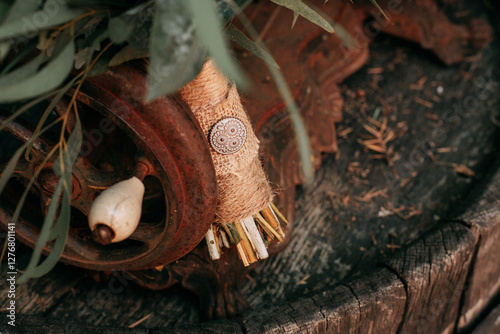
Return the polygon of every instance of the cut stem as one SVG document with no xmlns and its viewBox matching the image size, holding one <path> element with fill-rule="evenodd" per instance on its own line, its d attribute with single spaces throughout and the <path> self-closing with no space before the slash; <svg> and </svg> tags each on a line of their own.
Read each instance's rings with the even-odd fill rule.
<svg viewBox="0 0 500 334">
<path fill-rule="evenodd" d="M 212 229 L 218 253 L 220 254 L 222 253 L 221 248 L 221 240 L 219 238 L 218 232 L 217 228 L 215 224 L 213 224 L 212 227 Z"/>
<path fill-rule="evenodd" d="M 265 207 L 261 212 L 265 219 L 273 228 L 280 236 L 281 241 L 284 239 L 285 235 L 283 231 L 277 218 L 269 207 Z"/>
<path fill-rule="evenodd" d="M 243 228 L 240 222 L 235 220 L 234 224 L 236 228 L 241 239 L 239 245 L 242 245 L 249 263 L 253 263 L 257 261 L 257 258 L 255 253 L 248 238 L 247 237 Z"/>
<path fill-rule="evenodd" d="M 224 230 L 219 230 L 220 235 L 223 243 L 224 247 L 229 248 L 230 248 L 230 245 L 228 239 L 226 235 L 226 231 L 225 233 Z"/>
<path fill-rule="evenodd" d="M 241 243 L 238 243 L 236 247 L 237 247 L 238 253 L 245 267 L 249 266 L 250 263 L 249 262 L 246 256 L 245 252 Z"/>
<path fill-rule="evenodd" d="M 218 250 L 215 238 L 214 232 L 212 227 L 210 227 L 207 232 L 205 236 L 206 242 L 208 247 L 210 258 L 213 260 L 217 260 L 220 258 L 220 254 Z"/>
<path fill-rule="evenodd" d="M 261 236 L 254 221 L 253 217 L 248 217 L 241 220 L 241 224 L 243 228 L 245 233 L 249 240 L 258 259 L 266 259 L 269 255 L 263 241 Z"/>
<path fill-rule="evenodd" d="M 257 219 L 259 223 L 265 230 L 268 235 L 273 236 L 279 240 L 281 243 L 283 240 L 283 239 L 279 233 L 271 226 L 269 224 L 260 213 L 257 213 L 255 216 Z"/>
<path fill-rule="evenodd" d="M 286 224 L 288 224 L 289 223 L 287 219 L 285 217 L 279 210 L 272 201 L 270 204 L 271 208 L 278 217 Z"/>
</svg>

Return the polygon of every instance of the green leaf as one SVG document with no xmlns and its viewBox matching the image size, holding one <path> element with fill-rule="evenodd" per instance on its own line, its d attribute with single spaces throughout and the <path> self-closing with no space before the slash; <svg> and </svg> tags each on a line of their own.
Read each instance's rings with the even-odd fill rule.
<svg viewBox="0 0 500 334">
<path fill-rule="evenodd" d="M 134 28 L 133 22 L 130 22 L 130 16 L 121 16 L 115 17 L 109 20 L 108 28 L 109 32 L 109 36 L 112 42 L 119 44 L 125 42 L 128 38 L 132 32 Z"/>
<path fill-rule="evenodd" d="M 197 33 L 205 45 L 209 53 L 216 63 L 218 67 L 226 76 L 235 81 L 238 86 L 244 89 L 247 83 L 242 72 L 230 53 L 227 41 L 221 30 L 221 23 L 213 0 L 207 1 L 191 0 L 187 0 L 194 24 L 195 24 Z"/>
<path fill-rule="evenodd" d="M 19 62 L 24 59 L 36 48 L 36 44 L 34 43 L 29 43 L 28 45 L 23 47 L 23 49 L 18 52 L 17 53 L 17 49 L 15 55 L 9 62 L 5 64 L 6 66 L 1 70 L 0 75 L 3 75 L 10 72 L 11 70 L 17 66 Z M 11 45 L 11 41 L 5 41 L 0 43 L 2 43 L 5 47 L 9 48 L 3 51 L 9 52 Z"/>
<path fill-rule="evenodd" d="M 18 149 L 10 159 L 3 171 L 0 177 L 0 194 L 3 190 L 8 181 L 11 177 L 17 165 L 22 154 L 26 149 L 29 146 L 45 132 L 49 129 L 54 125 L 60 121 L 56 120 L 43 129 L 36 135 L 32 135 L 27 142 L 26 142 L 20 147 Z M 2 121 L 2 127 L 6 127 L 5 123 L 7 120 Z"/>
<path fill-rule="evenodd" d="M 41 54 L 39 55 L 10 73 L 0 76 L 0 89 L 2 89 L 6 86 L 12 85 L 13 82 L 21 81 L 35 74 L 44 60 L 46 59 L 45 55 Z"/>
<path fill-rule="evenodd" d="M 12 6 L 14 2 L 14 0 L 0 0 L 0 22 L 3 21 L 3 20 L 9 12 L 9 10 Z"/>
<path fill-rule="evenodd" d="M 13 102 L 19 100 L 35 97 L 59 86 L 64 81 L 71 71 L 73 63 L 75 50 L 73 41 L 70 41 L 58 55 L 52 57 L 51 61 L 37 73 L 35 75 L 28 78 L 14 83 L 7 87 L 2 88 L 0 91 L 0 102 Z"/>
<path fill-rule="evenodd" d="M 0 20 L 2 20 L 7 14 L 14 1 L 12 0 L 0 0 Z"/>
<path fill-rule="evenodd" d="M 71 215 L 72 172 L 71 172 L 74 155 L 70 151 L 65 149 L 62 153 L 65 166 L 65 170 L 63 174 L 60 178 L 52 197 L 36 244 L 31 258 L 27 268 L 23 271 L 23 275 L 19 278 L 18 283 L 21 284 L 25 282 L 30 278 L 40 277 L 47 273 L 56 265 L 64 251 L 68 235 Z M 48 256 L 39 264 L 43 248 L 50 242 L 55 240 L 54 244 Z M 55 222 L 54 222 L 59 206 L 59 199 L 62 191 L 62 204 L 61 202 L 59 216 Z M 80 125 L 77 119 L 78 127 Z M 68 139 L 68 147 L 70 141 Z"/>
<path fill-rule="evenodd" d="M 35 12 L 41 7 L 42 1 L 40 0 L 19 0 L 15 1 L 0 1 L 1 5 L 0 7 L 1 23 L 0 28 L 8 22 L 12 22 L 19 21 L 22 17 Z M 3 59 L 7 54 L 14 42 L 13 40 L 8 40 L 1 43 L 0 59 Z"/>
<path fill-rule="evenodd" d="M 239 12 L 235 13 L 232 8 L 230 4 L 226 3 L 227 0 L 216 0 L 217 8 L 217 9 L 222 19 L 224 27 L 225 26 L 230 23 L 230 22 L 233 18 Z M 233 0 L 232 2 L 236 5 L 235 10 L 236 8 L 240 11 L 252 2 L 252 0 Z"/>
<path fill-rule="evenodd" d="M 278 88 L 280 95 L 283 99 L 288 110 L 293 127 L 295 131 L 295 138 L 297 143 L 303 177 L 304 177 L 304 186 L 310 186 L 314 179 L 314 170 L 311 159 L 312 155 L 308 134 L 298 108 L 293 98 L 293 96 L 282 74 L 278 69 L 266 63 L 267 66 L 272 77 Z M 253 39 L 258 40 L 259 35 L 251 23 L 245 15 L 239 11 L 233 0 L 224 0 L 230 5 L 234 12 L 239 13 L 238 16 L 245 28 Z M 261 42 L 260 46 L 264 51 L 268 52 L 264 44 Z"/>
<path fill-rule="evenodd" d="M 145 52 L 149 52 L 151 43 L 152 26 L 156 13 L 156 6 L 155 1 L 148 1 L 135 9 L 141 9 L 132 17 L 133 21 L 133 30 L 131 34 L 127 39 L 128 44 L 135 49 Z"/>
<path fill-rule="evenodd" d="M 4 59 L 7 55 L 10 50 L 11 42 L 9 41 L 2 41 L 4 42 L 0 42 L 0 62 L 3 62 Z"/>
<path fill-rule="evenodd" d="M 147 1 L 137 6 L 133 7 L 120 15 L 111 19 L 110 20 L 108 26 L 110 38 L 113 42 L 119 44 L 126 41 L 133 44 L 137 44 L 146 46 L 147 45 L 144 40 L 149 37 L 148 30 L 150 29 L 152 16 L 154 15 L 154 1 Z"/>
<path fill-rule="evenodd" d="M 61 99 L 66 92 L 72 87 L 75 82 L 80 76 L 77 76 L 74 78 L 58 91 L 56 95 L 52 99 L 50 104 L 48 105 L 38 123 L 37 126 L 33 132 L 33 136 L 38 136 L 38 134 L 41 130 L 47 118 Z M 28 160 L 30 150 L 31 152 L 32 145 L 28 145 L 25 155 L 25 159 Z"/>
<path fill-rule="evenodd" d="M 120 10 L 122 11 L 127 9 L 136 4 L 137 4 L 138 0 L 66 0 L 66 3 L 71 7 L 81 7 L 97 9 L 114 10 Z"/>
<path fill-rule="evenodd" d="M 387 17 L 385 13 L 378 4 L 376 0 L 370 0 L 370 1 L 377 9 L 378 10 L 381 12 L 387 21 L 390 21 L 388 17 Z"/>
<path fill-rule="evenodd" d="M 336 36 L 340 38 L 345 45 L 350 49 L 354 48 L 355 47 L 355 43 L 354 38 L 344 27 L 335 21 L 331 18 L 318 7 L 313 5 L 314 4 L 309 4 L 310 7 L 320 15 L 334 28 L 335 34 Z"/>
<path fill-rule="evenodd" d="M 226 30 L 226 32 L 230 40 L 242 47 L 256 56 L 260 58 L 270 65 L 278 69 L 280 68 L 273 58 L 259 46 L 245 35 L 236 27 L 234 25 L 230 24 Z"/>
<path fill-rule="evenodd" d="M 40 8 L 42 4 L 42 0 L 16 0 L 8 9 L 8 11 L 2 23 L 3 24 L 21 19 L 23 16 L 27 16 L 36 12 Z M 1 1 L 4 2 L 6 1 Z"/>
<path fill-rule="evenodd" d="M 28 194 L 30 193 L 30 190 L 34 183 L 40 173 L 44 168 L 53 155 L 56 149 L 52 149 L 47 155 L 42 162 L 37 168 L 34 172 L 29 182 L 25 188 L 23 193 L 17 205 L 13 215 L 12 214 L 11 222 L 15 224 L 18 220 Z"/>
<path fill-rule="evenodd" d="M 327 31 L 331 33 L 334 32 L 333 27 L 320 15 L 315 11 L 309 7 L 300 0 L 270 0 L 277 4 L 287 8 L 302 16 L 308 20 L 314 23 Z"/>
<path fill-rule="evenodd" d="M 0 178 L 0 193 L 3 193 L 2 192 L 9 180 L 13 174 L 21 156 L 24 151 L 27 145 L 23 145 L 23 146 L 19 148 L 11 158 L 3 170 L 1 175 Z"/>
<path fill-rule="evenodd" d="M 150 101 L 160 96 L 172 93 L 179 89 L 193 79 L 201 70 L 206 58 L 206 51 L 195 32 L 195 28 L 188 13 L 188 9 L 186 1 L 182 0 L 156 0 L 157 6 L 156 13 L 153 21 L 150 44 L 150 64 L 148 70 L 148 91 L 147 100 Z"/>
<path fill-rule="evenodd" d="M 293 15 L 292 28 L 293 29 L 296 23 L 299 16 L 300 16 L 297 12 L 293 12 Z"/>
<path fill-rule="evenodd" d="M 3 122 L 0 123 L 0 131 L 1 131 L 7 126 L 15 119 L 34 106 L 56 94 L 59 90 L 55 90 L 44 94 L 23 105 L 12 114 L 6 118 Z"/>
<path fill-rule="evenodd" d="M 69 8 L 61 4 L 56 0 L 47 0 L 46 7 L 50 5 L 57 6 L 58 10 L 55 15 L 50 15 L 45 10 L 41 10 L 29 15 L 27 14 L 17 19 L 9 20 L 0 26 L 0 40 L 9 39 L 18 36 L 28 36 L 36 32 L 65 23 L 72 20 L 85 13 L 85 9 L 77 9 Z M 37 17 L 41 17 L 45 19 L 40 22 L 33 19 Z"/>
<path fill-rule="evenodd" d="M 280 94 L 284 101 L 289 113 L 291 122 L 296 134 L 295 138 L 297 143 L 299 156 L 301 161 L 301 166 L 304 177 L 304 183 L 307 187 L 312 184 L 314 176 L 314 171 L 311 160 L 312 154 L 308 134 L 298 107 L 295 102 L 292 94 L 281 72 L 269 66 L 269 69 L 272 77 L 279 90 Z"/>
<path fill-rule="evenodd" d="M 55 243 L 46 259 L 33 270 L 30 277 L 37 278 L 35 277 L 40 277 L 46 274 L 55 267 L 64 251 L 65 248 L 69 230 L 71 215 L 71 185 L 64 188 L 63 197 L 59 216 L 49 236 L 49 242 L 56 240 Z M 68 184 L 68 181 L 66 177 L 64 184 Z M 71 182 L 70 178 L 69 182 Z"/>
<path fill-rule="evenodd" d="M 53 164 L 54 173 L 58 176 L 63 176 L 64 172 L 71 171 L 73 165 L 80 151 L 81 146 L 82 142 L 82 132 L 81 125 L 79 117 L 76 117 L 76 122 L 71 134 L 63 150 L 63 160 L 62 165 L 59 156 Z M 63 163 L 64 170 L 60 170 Z"/>
<path fill-rule="evenodd" d="M 85 57 L 87 58 L 85 61 L 86 70 L 88 70 L 85 76 L 89 77 L 101 74 L 108 70 L 108 63 L 110 59 L 111 55 L 110 54 L 109 49 L 99 56 L 99 57 L 92 67 L 89 70 L 88 67 L 93 60 L 94 53 L 101 49 L 101 43 L 108 38 L 108 31 L 103 29 L 99 34 L 95 36 L 86 53 Z"/>
<path fill-rule="evenodd" d="M 116 66 L 131 60 L 138 59 L 146 58 L 150 55 L 149 54 L 140 50 L 138 50 L 134 48 L 129 45 L 127 45 L 115 54 L 111 59 L 109 63 L 109 66 Z"/>
<path fill-rule="evenodd" d="M 53 250 L 45 260 L 39 265 L 40 260 L 42 253 L 43 247 L 47 245 L 48 241 L 51 239 L 52 229 L 56 227 L 57 223 L 54 224 L 55 217 L 59 206 L 59 199 L 65 187 L 66 178 L 60 178 L 55 190 L 42 225 L 42 227 L 35 246 L 29 263 L 27 267 L 23 272 L 22 276 L 18 280 L 18 284 L 21 284 L 25 282 L 30 278 L 35 277 L 39 277 L 48 271 L 47 269 L 48 265 L 52 264 L 57 254 L 54 251 L 57 245 L 60 250 L 60 240 L 65 241 L 64 237 L 62 235 L 56 242 Z M 69 196 L 65 192 L 63 196 L 63 202 L 67 202 Z M 58 256 L 55 262 L 60 258 Z M 61 217 L 63 213 L 61 209 Z M 59 218 L 58 221 L 60 223 Z"/>
</svg>

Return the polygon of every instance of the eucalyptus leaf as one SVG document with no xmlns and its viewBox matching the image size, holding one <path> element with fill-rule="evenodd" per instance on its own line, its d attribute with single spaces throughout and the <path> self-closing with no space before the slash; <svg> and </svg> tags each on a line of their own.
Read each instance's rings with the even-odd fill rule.
<svg viewBox="0 0 500 334">
<path fill-rule="evenodd" d="M 29 278 L 36 277 L 37 271 L 42 253 L 42 249 L 48 242 L 51 235 L 51 230 L 54 224 L 55 218 L 59 205 L 59 199 L 62 192 L 64 188 L 65 178 L 60 178 L 54 192 L 51 200 L 39 234 L 38 238 L 28 265 L 23 272 L 22 276 L 17 280 L 18 284 L 21 284 L 27 281 Z"/>
<path fill-rule="evenodd" d="M 296 23 L 299 16 L 300 16 L 297 12 L 293 12 L 293 15 L 292 28 L 293 29 Z"/>
<path fill-rule="evenodd" d="M 116 17 L 110 19 L 108 26 L 110 38 L 113 42 L 119 44 L 126 41 L 130 44 L 143 51 L 147 51 L 149 35 L 149 33 L 155 8 L 154 1 L 150 0 L 143 3 L 138 6 L 133 7 Z"/>
<path fill-rule="evenodd" d="M 147 100 L 150 101 L 160 96 L 174 92 L 179 89 L 193 79 L 201 70 L 206 58 L 206 51 L 195 32 L 195 27 L 189 15 L 189 11 L 186 0 L 156 0 L 156 13 L 153 22 L 150 44 L 150 64 L 148 70 L 148 91 Z"/>
<path fill-rule="evenodd" d="M 320 15 L 315 11 L 309 7 L 300 0 L 270 0 L 277 4 L 287 8 L 302 16 L 308 20 L 314 23 L 330 33 L 334 32 L 333 27 Z"/>
<path fill-rule="evenodd" d="M 370 0 L 370 1 L 377 9 L 378 10 L 382 13 L 386 20 L 390 21 L 389 19 L 379 5 L 376 0 Z"/>
<path fill-rule="evenodd" d="M 51 58 L 54 58 L 36 74 L 26 79 L 14 83 L 7 87 L 2 88 L 0 91 L 0 102 L 12 102 L 24 99 L 35 97 L 48 91 L 58 87 L 64 81 L 71 71 L 73 63 L 75 50 L 73 41 L 70 41 L 63 49 L 60 53 Z"/>
<path fill-rule="evenodd" d="M 316 6 L 312 4 L 308 4 L 309 6 L 326 20 L 327 20 L 334 29 L 335 31 L 335 35 L 340 38 L 343 43 L 350 49 L 354 48 L 355 47 L 355 43 L 354 38 L 343 26 L 335 21 L 322 11 L 321 8 Z"/>
<path fill-rule="evenodd" d="M 230 40 L 242 47 L 256 56 L 260 58 L 270 65 L 278 69 L 280 68 L 273 58 L 265 51 L 258 45 L 249 38 L 244 34 L 238 28 L 231 24 L 230 24 L 226 30 L 226 32 Z"/>
<path fill-rule="evenodd" d="M 36 73 L 40 66 L 46 58 L 44 54 L 39 55 L 10 73 L 2 75 L 0 75 L 0 89 L 4 89 L 5 86 L 10 86 L 13 82 L 25 80 L 27 78 L 34 75 Z"/>
<path fill-rule="evenodd" d="M 115 17 L 110 19 L 108 24 L 109 36 L 111 40 L 115 43 L 119 44 L 125 42 L 134 30 L 134 26 L 133 22 L 130 22 L 130 17 L 122 15 L 122 16 Z"/>
<path fill-rule="evenodd" d="M 9 125 L 11 121 L 12 121 L 27 111 L 32 107 L 38 104 L 48 98 L 56 94 L 59 90 L 55 90 L 44 94 L 38 97 L 23 105 L 18 109 L 10 115 L 1 123 L 0 124 L 0 131 L 2 131 L 5 127 Z"/>
<path fill-rule="evenodd" d="M 270 73 L 284 101 L 289 113 L 292 125 L 295 131 L 295 137 L 297 144 L 301 164 L 301 168 L 304 179 L 304 185 L 307 187 L 311 185 L 314 179 L 314 170 L 311 159 L 312 155 L 308 134 L 298 108 L 293 98 L 293 96 L 280 70 L 266 63 Z M 238 16 L 246 30 L 254 40 L 258 40 L 259 35 L 247 17 L 242 13 L 234 2 L 234 0 L 225 0 L 231 7 L 235 13 L 239 13 Z M 261 41 L 259 45 L 265 52 L 270 53 Z"/>
<path fill-rule="evenodd" d="M 0 21 L 1 23 L 8 13 L 14 2 L 14 0 L 0 0 Z"/>
<path fill-rule="evenodd" d="M 63 96 L 75 82 L 80 76 L 77 76 L 74 78 L 57 92 L 57 93 L 52 99 L 50 104 L 48 105 L 38 123 L 37 126 L 33 132 L 32 136 L 37 136 L 41 130 L 46 120 L 55 107 L 59 102 Z M 25 158 L 28 159 L 28 155 L 31 150 L 33 143 L 28 145 L 25 153 Z"/>
<path fill-rule="evenodd" d="M 8 22 L 18 21 L 24 16 L 36 12 L 40 7 L 42 3 L 42 0 L 18 0 L 16 1 L 0 1 L 2 5 L 0 11 L 1 18 L 1 22 L 0 27 L 4 25 Z M 11 48 L 12 45 L 15 44 L 13 40 L 7 40 L 0 43 L 0 59 L 3 59 L 7 54 Z"/>
<path fill-rule="evenodd" d="M 87 77 L 91 77 L 99 75 L 104 73 L 108 71 L 109 69 L 109 65 L 108 67 L 109 62 L 113 56 L 114 55 L 111 51 L 112 47 L 111 47 L 100 56 L 90 69 L 88 73 L 87 72 Z"/>
<path fill-rule="evenodd" d="M 138 50 L 134 48 L 129 45 L 126 45 L 126 46 L 116 53 L 111 59 L 109 63 L 109 66 L 116 66 L 131 60 L 138 59 L 147 58 L 149 55 L 149 53 Z"/>
<path fill-rule="evenodd" d="M 21 35 L 24 36 L 28 36 L 39 31 L 65 23 L 70 21 L 85 13 L 86 10 L 82 8 L 69 8 L 55 0 L 48 0 L 47 3 L 51 3 L 59 9 L 55 11 L 40 10 L 32 14 L 27 14 L 19 18 L 13 20 L 9 20 L 0 26 L 0 40 L 13 38 Z M 41 22 L 39 18 L 44 18 Z"/>
<path fill-rule="evenodd" d="M 118 0 L 120 1 L 114 0 L 67 0 L 66 2 L 68 6 L 73 7 L 80 7 L 97 9 L 116 10 L 122 10 L 127 9 L 141 1 L 142 0 Z"/>
<path fill-rule="evenodd" d="M 63 154 L 62 155 L 63 159 L 62 164 L 59 156 L 53 164 L 54 173 L 58 176 L 63 176 L 64 172 L 71 171 L 73 165 L 80 151 L 81 146 L 82 142 L 82 132 L 81 125 L 79 117 L 76 117 L 76 122 L 71 134 L 63 150 Z M 64 170 L 61 170 L 61 166 L 63 166 Z"/>
<path fill-rule="evenodd" d="M 5 66 L 0 73 L 0 75 L 3 75 L 9 72 L 18 65 L 19 61 L 20 62 L 36 48 L 36 44 L 34 43 L 28 43 L 28 45 L 24 47 L 23 48 L 20 52 L 19 51 L 18 53 L 16 48 L 16 53 L 14 57 L 7 63 L 6 62 Z M 10 41 L 5 41 L 0 43 L 8 45 L 9 50 L 7 50 L 7 53 L 10 49 L 11 45 Z"/>
<path fill-rule="evenodd" d="M 30 190 L 41 171 L 43 170 L 49 160 L 50 160 L 57 148 L 56 146 L 56 148 L 51 150 L 40 164 L 35 170 L 29 182 L 26 186 L 22 195 L 20 198 L 15 210 L 12 216 L 11 221 L 12 223 L 16 223 L 18 220 L 28 194 L 30 193 Z"/>
<path fill-rule="evenodd" d="M 3 62 L 4 59 L 10 50 L 11 42 L 9 41 L 2 41 L 4 42 L 0 42 L 0 62 Z"/>
<path fill-rule="evenodd" d="M 63 195 L 59 217 L 58 218 L 50 232 L 48 240 L 50 242 L 60 238 L 66 238 L 68 232 L 67 228 L 70 223 L 71 201 L 72 183 L 71 185 L 72 177 L 71 168 L 69 168 L 63 175 L 61 178 L 64 179 L 63 191 Z M 55 245 L 51 252 L 54 252 L 57 256 L 51 267 L 55 266 L 57 262 L 58 258 L 62 253 L 63 249 L 59 249 Z M 64 248 L 65 240 L 62 245 Z M 69 159 L 63 158 L 67 161 Z"/>
<path fill-rule="evenodd" d="M 222 19 L 224 25 L 226 25 L 230 23 L 230 22 L 236 14 L 228 3 L 226 3 L 226 0 L 216 0 L 217 5 L 217 9 Z M 251 0 L 234 0 L 232 1 L 236 4 L 236 8 L 240 9 L 238 10 L 240 11 L 253 1 Z"/>
<path fill-rule="evenodd" d="M 35 268 L 34 268 L 29 277 L 25 272 L 21 277 L 19 283 L 22 283 L 21 279 L 25 274 L 27 279 L 40 277 L 46 274 L 55 267 L 64 251 L 65 248 L 69 230 L 71 216 L 71 208 L 70 204 L 71 192 L 71 188 L 65 188 L 64 190 L 60 213 L 58 219 L 49 236 L 49 241 L 56 240 L 49 254 L 44 261 Z"/>
<path fill-rule="evenodd" d="M 15 0 L 0 0 L 0 20 L 2 20 L 7 14 L 14 1 Z"/>
<path fill-rule="evenodd" d="M 64 156 L 66 157 L 65 166 L 66 166 L 65 171 L 71 171 L 72 167 L 76 160 L 80 151 L 83 137 L 82 134 L 82 130 L 80 121 L 79 117 L 76 117 L 76 122 L 71 134 L 67 142 L 66 149 Z"/>
<path fill-rule="evenodd" d="M 22 154 L 26 149 L 29 146 L 36 140 L 46 131 L 59 122 L 59 120 L 56 120 L 43 129 L 36 135 L 32 135 L 27 142 L 26 142 L 20 147 L 17 150 L 14 154 L 10 159 L 5 168 L 4 168 L 0 177 L 0 195 L 11 177 L 17 165 Z M 5 127 L 5 123 L 9 120 L 5 120 L 2 122 L 2 126 Z"/>
<path fill-rule="evenodd" d="M 0 195 L 13 174 L 21 156 L 27 146 L 24 145 L 18 149 L 10 159 L 6 166 L 5 167 L 2 171 L 2 173 L 0 177 Z"/>
<path fill-rule="evenodd" d="M 195 24 L 197 33 L 220 70 L 231 79 L 234 80 L 239 87 L 244 89 L 247 83 L 242 71 L 231 55 L 227 41 L 221 30 L 221 24 L 215 4 L 213 0 L 207 1 L 191 0 L 187 0 L 194 24 Z"/>
<path fill-rule="evenodd" d="M 42 4 L 43 0 L 16 0 L 8 9 L 8 11 L 2 23 L 2 25 L 8 22 L 16 21 L 29 14 L 33 14 L 39 10 Z M 1 1 L 4 2 L 6 1 Z"/>
<path fill-rule="evenodd" d="M 63 150 L 62 154 L 65 167 L 65 171 L 59 180 L 50 202 L 40 233 L 31 258 L 27 268 L 24 270 L 22 275 L 18 281 L 21 284 L 32 278 L 40 277 L 47 273 L 56 265 L 64 251 L 68 235 L 71 215 L 71 199 L 72 187 L 71 182 L 72 178 L 71 170 L 72 158 L 71 153 L 67 150 Z M 49 254 L 42 263 L 39 263 L 43 247 L 55 240 L 54 244 Z M 59 206 L 59 200 L 61 192 L 63 193 L 59 214 L 54 224 L 54 222 Z"/>
</svg>

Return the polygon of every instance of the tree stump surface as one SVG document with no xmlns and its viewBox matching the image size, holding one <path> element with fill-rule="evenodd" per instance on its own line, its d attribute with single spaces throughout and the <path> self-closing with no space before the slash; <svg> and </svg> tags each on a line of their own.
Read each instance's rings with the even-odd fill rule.
<svg viewBox="0 0 500 334">
<path fill-rule="evenodd" d="M 345 102 L 344 119 L 338 126 L 338 153 L 324 157 L 312 189 L 298 191 L 293 239 L 285 250 L 262 263 L 252 273 L 242 289 L 252 308 L 235 319 L 201 322 L 197 297 L 175 286 L 165 291 L 152 291 L 136 286 L 125 273 L 113 273 L 111 281 L 95 282 L 90 273 L 62 264 L 46 276 L 16 288 L 17 323 L 15 329 L 0 323 L 0 331 L 12 333 L 252 333 L 439 333 L 467 332 L 485 333 L 497 327 L 500 280 L 499 244 L 500 232 L 500 162 L 498 158 L 499 130 L 498 125 L 500 101 L 498 67 L 499 41 L 493 41 L 479 56 L 471 57 L 459 65 L 446 67 L 432 54 L 411 43 L 381 34 L 370 47 L 370 59 L 364 67 L 341 84 L 340 89 Z M 370 124 L 368 117 L 387 120 L 387 125 L 399 135 L 390 144 L 394 146 L 391 167 L 386 159 L 377 159 L 358 142 L 369 134 L 362 125 Z M 20 270 L 30 255 L 29 249 L 19 247 L 17 260 Z M 7 284 L 4 279 L 0 283 L 0 305 L 7 305 Z M 139 321 L 135 328 L 127 328 Z"/>
</svg>

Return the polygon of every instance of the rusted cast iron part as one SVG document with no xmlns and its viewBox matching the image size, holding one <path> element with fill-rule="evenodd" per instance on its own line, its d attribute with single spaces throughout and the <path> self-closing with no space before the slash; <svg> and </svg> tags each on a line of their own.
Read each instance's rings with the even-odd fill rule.
<svg viewBox="0 0 500 334">
<path fill-rule="evenodd" d="M 84 146 L 74 166 L 73 179 L 72 206 L 84 216 L 84 222 L 76 226 L 78 219 L 73 219 L 67 244 L 62 260 L 73 265 L 96 270 L 125 270 L 149 268 L 174 261 L 186 254 L 198 244 L 213 221 L 216 203 L 216 188 L 215 173 L 206 140 L 192 113 L 178 98 L 162 98 L 146 104 L 142 102 L 146 92 L 146 75 L 141 69 L 127 65 L 85 82 L 77 98 L 82 123 L 88 136 L 98 136 L 101 142 L 91 149 Z M 165 211 L 160 221 L 142 221 L 129 241 L 105 246 L 93 241 L 85 221 L 92 202 L 99 192 L 133 175 L 146 180 L 145 210 Z M 96 134 L 96 130 L 108 132 L 98 126 L 109 128 L 113 126 L 126 135 L 133 144 L 121 153 L 122 159 L 115 170 L 109 172 L 95 166 L 104 155 L 108 155 L 104 133 Z M 30 161 L 22 161 L 18 166 L 15 173 L 18 178 L 29 180 L 52 146 L 48 141 L 41 139 L 34 144 Z M 34 185 L 44 211 L 59 179 L 52 171 L 52 159 L 41 172 Z M 16 234 L 20 241 L 33 247 L 37 239 L 39 228 L 36 223 L 21 219 L 16 227 Z M 25 142 L 33 134 L 28 126 L 15 121 L 7 130 L 15 137 Z M 13 211 L 0 205 L 0 221 L 5 227 Z M 66 111 L 67 105 L 63 100 L 57 107 L 58 112 Z M 153 198 L 148 203 L 148 197 L 159 197 L 161 207 L 147 207 L 149 203 L 158 204 L 158 198 Z M 74 116 L 68 121 L 68 129 L 72 128 L 74 121 Z M 123 137 L 113 138 L 113 131 L 109 140 L 123 140 Z M 148 192 L 148 183 L 153 191 Z M 149 176 L 153 182 L 146 182 Z"/>
</svg>

